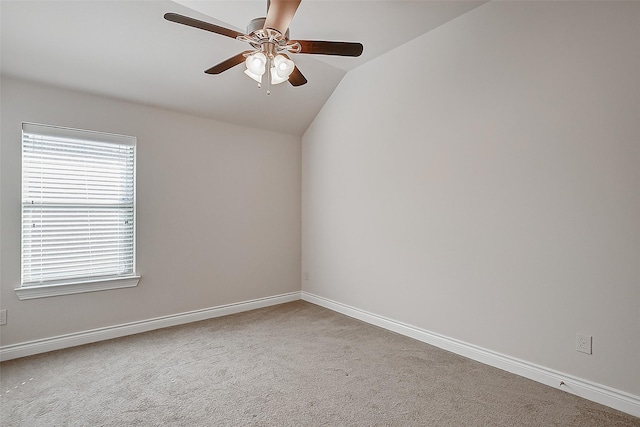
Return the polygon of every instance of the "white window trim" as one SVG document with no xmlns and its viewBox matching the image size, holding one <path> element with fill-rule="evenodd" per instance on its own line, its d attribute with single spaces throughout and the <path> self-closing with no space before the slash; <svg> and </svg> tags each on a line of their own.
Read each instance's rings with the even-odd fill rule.
<svg viewBox="0 0 640 427">
<path fill-rule="evenodd" d="M 21 287 L 14 289 L 19 299 L 24 300 L 49 297 L 106 290 L 133 287 L 137 286 L 141 276 L 128 276 L 126 277 L 112 278 L 106 279 L 85 281 L 67 282 L 49 285 Z"/>
<path fill-rule="evenodd" d="M 133 230 L 134 234 L 133 240 L 134 244 L 133 257 L 133 261 L 134 275 L 128 276 L 97 278 L 88 278 L 85 280 L 72 280 L 40 285 L 22 286 L 14 289 L 19 300 L 25 300 L 83 293 L 116 289 L 135 287 L 138 285 L 141 276 L 135 274 L 136 270 L 137 222 L 136 183 L 137 170 L 136 172 L 137 155 L 134 155 L 134 200 L 133 204 L 134 208 L 134 226 Z M 135 147 L 136 137 L 83 130 L 88 135 L 93 133 L 100 135 L 102 140 L 106 139 L 112 142 L 118 142 L 127 141 L 133 138 Z M 33 123 L 29 122 L 23 122 L 22 126 L 38 126 L 45 127 L 56 130 L 64 135 L 68 131 L 77 131 L 77 129 Z"/>
</svg>

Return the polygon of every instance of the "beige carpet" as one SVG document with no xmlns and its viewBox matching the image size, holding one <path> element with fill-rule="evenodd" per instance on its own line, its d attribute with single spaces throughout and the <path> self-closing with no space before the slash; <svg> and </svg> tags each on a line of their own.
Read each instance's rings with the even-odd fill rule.
<svg viewBox="0 0 640 427">
<path fill-rule="evenodd" d="M 1 426 L 237 426 L 248 425 L 283 426 L 640 426 L 640 419 L 361 322 L 308 303 L 300 301 L 240 314 L 5 362 L 0 365 Z"/>
</svg>

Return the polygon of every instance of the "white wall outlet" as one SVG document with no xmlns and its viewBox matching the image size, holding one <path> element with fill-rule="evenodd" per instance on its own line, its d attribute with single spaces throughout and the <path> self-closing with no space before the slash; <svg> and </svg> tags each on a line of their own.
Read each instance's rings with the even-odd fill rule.
<svg viewBox="0 0 640 427">
<path fill-rule="evenodd" d="M 576 350 L 587 354 L 592 354 L 592 336 L 589 335 L 577 334 L 576 339 Z"/>
<path fill-rule="evenodd" d="M 1 310 L 0 311 L 0 325 L 6 325 L 7 323 L 7 310 L 5 309 Z"/>
<path fill-rule="evenodd" d="M 304 274 L 305 281 L 308 281 L 309 279 L 309 274 L 310 273 L 306 272 Z"/>
</svg>

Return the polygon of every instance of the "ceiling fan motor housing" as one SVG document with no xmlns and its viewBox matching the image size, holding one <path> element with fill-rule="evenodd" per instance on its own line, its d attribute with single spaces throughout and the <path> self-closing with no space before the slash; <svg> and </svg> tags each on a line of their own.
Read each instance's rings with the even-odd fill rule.
<svg viewBox="0 0 640 427">
<path fill-rule="evenodd" d="M 251 20 L 247 26 L 246 31 L 246 35 L 251 35 L 257 31 L 263 29 L 266 19 L 266 17 L 261 17 L 259 18 L 255 18 Z M 289 39 L 289 29 L 287 29 L 286 34 L 285 32 L 284 36 L 288 41 Z"/>
</svg>

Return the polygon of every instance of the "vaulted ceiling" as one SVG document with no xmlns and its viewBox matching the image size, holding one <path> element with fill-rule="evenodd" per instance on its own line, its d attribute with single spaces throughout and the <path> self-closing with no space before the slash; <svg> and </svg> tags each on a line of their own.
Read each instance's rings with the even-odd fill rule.
<svg viewBox="0 0 640 427">
<path fill-rule="evenodd" d="M 110 97 L 156 106 L 242 125 L 298 135 L 303 133 L 347 72 L 447 22 L 480 5 L 486 1 L 343 1 L 303 0 L 290 27 L 291 39 L 358 41 L 364 45 L 364 54 L 357 58 L 293 54 L 293 59 L 309 81 L 305 86 L 293 87 L 286 83 L 274 87 L 269 96 L 243 73 L 244 66 L 240 65 L 219 75 L 206 75 L 204 70 L 246 49 L 246 44 L 223 36 L 165 21 L 162 16 L 167 12 L 175 12 L 244 32 L 248 21 L 266 14 L 266 1 L 204 1 L 181 0 L 177 1 L 1 1 L 1 47 L 0 70 L 3 74 Z M 411 70 L 411 57 L 405 64 L 397 64 L 408 69 L 391 78 L 402 78 L 419 71 Z"/>
</svg>

